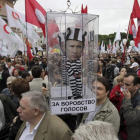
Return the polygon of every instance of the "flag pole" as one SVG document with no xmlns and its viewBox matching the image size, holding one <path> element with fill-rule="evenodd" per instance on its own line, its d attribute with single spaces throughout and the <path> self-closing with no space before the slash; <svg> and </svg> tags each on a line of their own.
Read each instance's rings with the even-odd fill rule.
<svg viewBox="0 0 140 140">
<path fill-rule="evenodd" d="M 26 21 L 26 38 L 27 36 L 26 41 L 27 52 L 27 56 L 28 66 L 28 70 L 30 70 L 29 58 L 29 54 L 28 41 L 28 37 L 27 28 L 28 26 Z M 25 1 L 25 19 L 27 19 L 26 16 L 27 16 L 26 11 L 26 0 Z"/>
<path fill-rule="evenodd" d="M 127 34 L 127 40 L 125 45 L 124 50 L 122 61 L 122 67 L 123 65 L 124 60 L 126 49 L 126 48 L 128 40 L 129 32 L 131 23 L 131 19 L 130 17 L 129 24 Z"/>
</svg>

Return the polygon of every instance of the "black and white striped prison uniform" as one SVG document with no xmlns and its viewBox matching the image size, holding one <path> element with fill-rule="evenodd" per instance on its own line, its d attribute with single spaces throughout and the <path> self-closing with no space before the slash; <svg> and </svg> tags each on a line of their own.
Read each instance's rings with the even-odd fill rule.
<svg viewBox="0 0 140 140">
<path fill-rule="evenodd" d="M 81 63 L 80 59 L 77 60 L 73 62 L 67 59 L 66 67 L 68 74 L 69 81 L 71 90 L 72 90 L 72 95 L 74 96 L 83 94 L 82 93 L 82 88 L 81 73 Z"/>
<path fill-rule="evenodd" d="M 92 81 L 93 67 L 93 61 L 94 60 L 90 59 L 86 62 L 88 63 L 88 67 L 87 80 L 88 88 L 92 90 Z"/>
<path fill-rule="evenodd" d="M 69 83 L 68 73 L 66 67 L 67 60 L 67 56 L 65 55 L 62 56 L 62 62 L 61 60 L 62 64 L 61 62 L 62 66 L 62 75 L 63 85 L 68 85 Z"/>
</svg>

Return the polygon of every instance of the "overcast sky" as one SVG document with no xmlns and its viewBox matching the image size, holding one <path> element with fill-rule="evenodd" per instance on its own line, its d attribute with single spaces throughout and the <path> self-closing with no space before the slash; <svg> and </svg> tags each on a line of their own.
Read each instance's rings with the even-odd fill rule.
<svg viewBox="0 0 140 140">
<path fill-rule="evenodd" d="M 111 33 L 117 32 L 119 25 L 121 30 L 121 32 L 126 32 L 127 27 L 128 29 L 128 24 L 130 17 L 130 15 L 132 11 L 134 0 L 70 0 L 71 4 L 71 7 L 70 7 L 73 11 L 78 6 L 77 10 L 75 11 L 80 11 L 82 3 L 84 6 L 84 8 L 87 4 L 88 8 L 88 13 L 92 14 L 99 15 L 99 34 L 105 34 L 107 35 Z M 66 10 L 67 8 L 67 0 L 37 0 L 47 12 L 48 11 L 51 9 L 52 11 L 56 11 L 60 12 Z M 18 0 L 16 3 L 14 8 L 22 13 L 25 13 L 25 0 Z M 140 3 L 140 0 L 137 1 Z M 70 10 L 69 12 L 71 12 Z"/>
</svg>

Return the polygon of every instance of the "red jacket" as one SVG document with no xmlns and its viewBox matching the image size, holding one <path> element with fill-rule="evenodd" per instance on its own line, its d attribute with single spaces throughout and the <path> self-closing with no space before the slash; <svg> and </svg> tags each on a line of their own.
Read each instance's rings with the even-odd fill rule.
<svg viewBox="0 0 140 140">
<path fill-rule="evenodd" d="M 22 71 L 24 71 L 26 69 L 22 67 L 18 68 Z M 13 69 L 12 75 L 14 75 L 14 73 L 15 69 Z"/>
<path fill-rule="evenodd" d="M 124 97 L 123 93 L 120 91 L 120 87 L 119 84 L 117 85 L 112 89 L 110 94 L 109 97 L 110 101 L 115 105 L 119 113 L 121 106 L 123 97 Z M 116 91 L 120 92 L 120 96 L 118 97 L 117 98 L 115 93 L 118 92 Z"/>
</svg>

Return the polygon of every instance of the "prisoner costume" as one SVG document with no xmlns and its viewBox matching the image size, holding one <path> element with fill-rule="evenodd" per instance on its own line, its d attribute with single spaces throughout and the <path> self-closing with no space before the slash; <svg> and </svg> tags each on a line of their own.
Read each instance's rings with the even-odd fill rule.
<svg viewBox="0 0 140 140">
<path fill-rule="evenodd" d="M 82 89 L 81 74 L 81 63 L 80 59 L 77 60 L 73 62 L 67 59 L 66 67 L 68 74 L 69 81 L 72 92 L 72 95 L 76 97 L 79 97 L 80 98 L 82 93 Z"/>
</svg>

